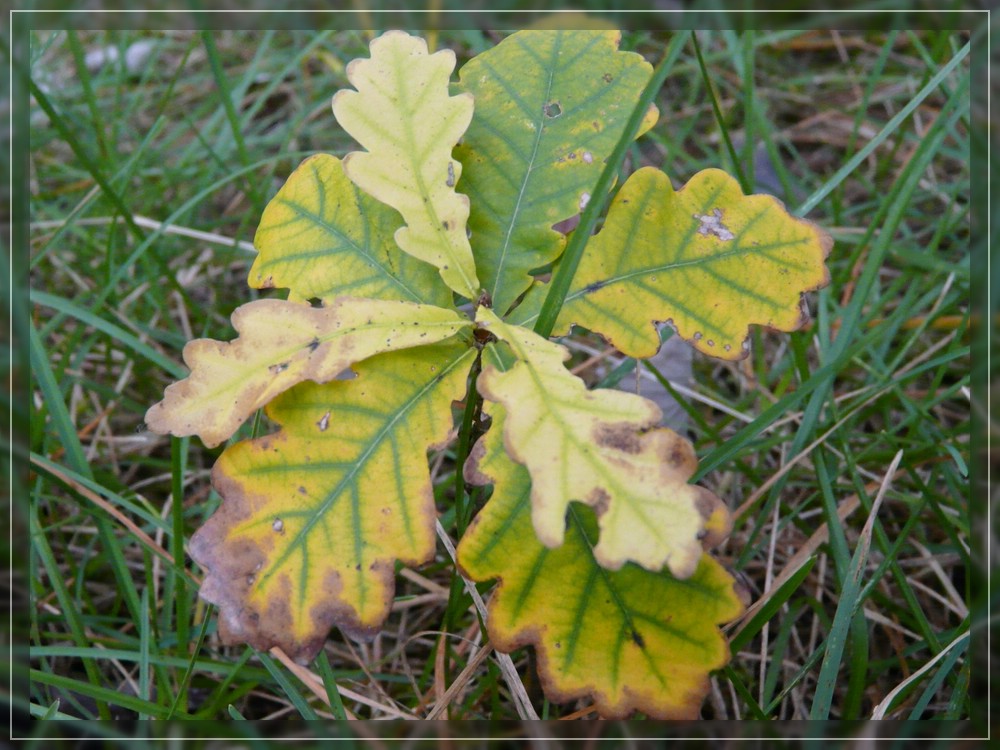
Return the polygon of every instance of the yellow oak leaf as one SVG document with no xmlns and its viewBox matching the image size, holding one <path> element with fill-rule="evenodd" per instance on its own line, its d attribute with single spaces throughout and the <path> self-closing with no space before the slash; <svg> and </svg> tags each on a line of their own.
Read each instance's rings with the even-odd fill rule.
<svg viewBox="0 0 1000 750">
<path fill-rule="evenodd" d="M 223 499 L 219 509 L 191 539 L 189 553 L 207 572 L 200 595 L 220 608 L 220 635 L 225 643 L 247 642 L 262 650 L 277 646 L 299 661 L 308 662 L 317 654 L 333 625 L 358 638 L 373 637 L 388 614 L 393 600 L 395 559 L 414 566 L 433 557 L 435 510 L 426 451 L 447 441 L 453 428 L 452 402 L 464 395 L 475 350 L 457 341 L 383 354 L 358 364 L 356 379 L 322 384 L 302 383 L 268 404 L 267 413 L 281 428 L 277 433 L 227 447 L 213 469 L 212 483 Z"/>
<path fill-rule="evenodd" d="M 468 126 L 473 114 L 473 99 L 469 94 L 449 95 L 449 77 L 455 66 L 455 54 L 449 49 L 429 55 L 425 40 L 392 30 L 371 41 L 371 58 L 351 61 L 347 69 L 348 79 L 357 91 L 340 90 L 333 99 L 333 111 L 338 121 L 367 151 L 348 154 L 343 165 L 350 179 L 372 196 L 400 212 L 406 225 L 396 232 L 395 239 L 402 250 L 437 267 L 446 285 L 466 298 L 477 299 L 480 287 L 466 230 L 470 200 L 454 190 L 463 170 L 460 162 L 452 158 L 451 151 Z"/>
<path fill-rule="evenodd" d="M 291 299 L 301 301 L 317 299 L 327 303 L 342 295 L 378 299 L 388 299 L 449 306 L 453 297 L 434 267 L 400 251 L 392 237 L 402 222 L 397 212 L 358 189 L 346 176 L 341 160 L 329 154 L 318 154 L 307 159 L 293 172 L 263 213 L 254 240 L 258 255 L 249 272 L 249 285 L 254 288 L 288 288 Z"/>
<path fill-rule="evenodd" d="M 599 333 L 621 351 L 633 357 L 649 357 L 657 352 L 660 341 L 654 322 L 666 322 L 703 353 L 731 361 L 746 356 L 749 347 L 748 326 L 756 324 L 784 331 L 796 330 L 809 320 L 801 299 L 804 293 L 827 285 L 830 277 L 824 261 L 833 244 L 828 234 L 810 222 L 789 216 L 776 198 L 766 195 L 745 196 L 736 181 L 722 170 L 710 169 L 697 173 L 682 189 L 674 191 L 667 176 L 653 168 L 642 168 L 625 182 L 612 204 L 602 229 L 588 244 L 556 322 L 555 335 L 567 332 L 573 323 Z M 539 284 L 510 319 L 524 325 L 531 325 L 549 288 Z"/>
<path fill-rule="evenodd" d="M 563 543 L 567 509 L 573 500 L 593 507 L 600 520 L 600 539 L 593 552 L 603 567 L 615 569 L 632 560 L 653 571 L 667 565 L 676 577 L 688 577 L 695 571 L 701 556 L 700 538 L 705 532 L 706 520 L 719 509 L 720 501 L 706 489 L 687 483 L 698 465 L 691 443 L 668 428 L 660 427 L 661 411 L 651 400 L 617 390 L 591 390 L 562 365 L 569 355 L 565 348 L 523 328 L 505 324 L 491 311 L 481 306 L 476 321 L 511 348 L 516 363 L 504 371 L 500 357 L 484 357 L 484 368 L 477 381 L 479 392 L 488 400 L 504 405 L 508 413 L 504 431 L 506 449 L 513 458 L 527 467 L 532 481 L 532 516 L 537 537 L 545 546 L 554 547 Z"/>
<path fill-rule="evenodd" d="M 441 341 L 472 325 L 456 311 L 414 303 L 339 297 L 330 307 L 315 308 L 307 305 L 276 299 L 258 300 L 235 309 L 231 320 L 239 336 L 231 343 L 202 338 L 187 343 L 182 354 L 192 373 L 186 378 L 167 387 L 163 400 L 147 410 L 146 425 L 154 432 L 179 436 L 198 435 L 209 448 L 227 440 L 251 414 L 282 392 L 305 379 L 323 383 L 333 379 L 354 363 L 382 352 Z"/>
</svg>

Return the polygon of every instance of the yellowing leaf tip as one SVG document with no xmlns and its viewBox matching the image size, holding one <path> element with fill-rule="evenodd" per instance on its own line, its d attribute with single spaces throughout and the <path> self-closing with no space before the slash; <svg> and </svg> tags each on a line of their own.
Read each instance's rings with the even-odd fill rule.
<svg viewBox="0 0 1000 750">
<path fill-rule="evenodd" d="M 455 190 L 461 167 L 450 152 L 469 126 L 475 104 L 469 95 L 450 96 L 449 82 L 455 63 L 455 54 L 447 49 L 429 56 L 425 41 L 401 32 L 388 32 L 370 44 L 371 58 L 352 61 L 347 73 L 356 90 L 339 91 L 333 100 L 333 112 L 343 128 L 366 150 L 349 154 L 344 160 L 344 169 L 352 181 L 371 196 L 401 213 L 405 225 L 394 234 L 400 250 L 437 267 L 442 280 L 453 290 L 472 301 L 478 297 L 480 287 L 466 229 L 470 208 L 468 198 Z"/>
</svg>

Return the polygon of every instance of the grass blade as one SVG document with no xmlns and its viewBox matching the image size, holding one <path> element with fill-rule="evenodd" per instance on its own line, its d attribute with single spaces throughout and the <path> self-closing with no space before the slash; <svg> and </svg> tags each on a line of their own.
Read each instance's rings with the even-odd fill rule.
<svg viewBox="0 0 1000 750">
<path fill-rule="evenodd" d="M 840 599 L 828 638 L 814 698 L 810 712 L 810 719 L 825 720 L 829 718 L 836 682 L 849 629 L 856 613 L 862 603 L 859 595 L 862 589 L 861 579 L 868 556 L 874 522 L 891 480 L 903 456 L 903 452 L 899 450 L 887 471 L 885 480 L 877 495 L 851 562 L 850 573 L 843 583 Z"/>
</svg>

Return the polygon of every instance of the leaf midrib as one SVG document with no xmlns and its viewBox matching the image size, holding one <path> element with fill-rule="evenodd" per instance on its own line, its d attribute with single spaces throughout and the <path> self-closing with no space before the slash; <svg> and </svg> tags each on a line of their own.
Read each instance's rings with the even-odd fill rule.
<svg viewBox="0 0 1000 750">
<path fill-rule="evenodd" d="M 406 140 L 409 146 L 408 151 L 413 176 L 416 182 L 417 192 L 422 198 L 422 204 L 425 210 L 425 219 L 434 236 L 438 239 L 437 243 L 451 264 L 449 268 L 440 268 L 442 272 L 453 270 L 459 274 L 465 287 L 475 296 L 478 285 L 473 283 L 467 273 L 461 247 L 455 247 L 448 234 L 442 231 L 442 224 L 437 212 L 437 207 L 424 180 L 423 168 L 427 158 L 426 154 L 418 155 L 417 142 L 414 125 L 419 119 L 416 115 L 417 109 L 423 98 L 433 93 L 431 85 L 427 85 L 416 102 L 413 103 L 413 111 L 409 116 L 401 118 Z M 396 91 L 401 103 L 405 97 L 406 85 L 399 75 L 405 66 L 399 65 L 395 66 L 396 77 Z M 446 81 L 444 92 L 446 103 L 450 104 L 453 98 L 449 94 Z M 451 160 L 450 148 L 447 153 L 447 160 Z M 452 189 L 454 199 L 459 199 Z M 472 257 L 470 248 L 468 258 Z"/>
</svg>

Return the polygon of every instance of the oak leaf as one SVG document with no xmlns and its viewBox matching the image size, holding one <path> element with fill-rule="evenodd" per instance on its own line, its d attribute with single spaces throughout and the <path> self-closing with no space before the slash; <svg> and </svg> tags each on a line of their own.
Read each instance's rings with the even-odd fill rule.
<svg viewBox="0 0 1000 750">
<path fill-rule="evenodd" d="M 757 324 L 785 331 L 797 330 L 809 319 L 803 305 L 803 294 L 826 285 L 830 278 L 824 260 L 833 244 L 828 234 L 810 222 L 790 217 L 776 198 L 766 195 L 744 196 L 737 182 L 723 171 L 711 168 L 698 173 L 681 189 L 674 191 L 667 176 L 659 170 L 643 167 L 628 179 L 613 201 L 601 231 L 591 239 L 557 319 L 554 333 L 561 336 L 573 323 L 599 333 L 625 354 L 639 358 L 655 355 L 660 341 L 655 322 L 667 322 L 704 354 L 731 360 L 747 356 L 749 325 Z M 548 289 L 540 283 L 512 316 L 510 321 L 530 326 Z"/>
<path fill-rule="evenodd" d="M 192 374 L 167 388 L 163 400 L 147 410 L 146 423 L 151 431 L 182 436 L 197 434 L 209 448 L 229 438 L 252 413 L 288 388 L 306 379 L 322 383 L 335 378 L 353 364 L 378 353 L 441 341 L 470 326 L 470 321 L 454 311 L 414 303 L 339 297 L 330 307 L 318 308 L 282 300 L 260 300 L 238 307 L 231 319 L 239 337 L 230 343 L 201 338 L 185 345 L 183 356 Z"/>
<path fill-rule="evenodd" d="M 658 426 L 662 415 L 656 404 L 639 396 L 616 390 L 591 390 L 563 366 L 568 350 L 521 327 L 506 325 L 490 311 L 481 307 L 476 320 L 511 349 L 516 363 L 504 371 L 499 356 L 484 357 L 484 368 L 476 383 L 484 398 L 503 405 L 509 414 L 504 426 L 505 448 L 513 458 L 527 467 L 532 481 L 532 516 L 537 539 L 550 548 L 563 543 L 567 509 L 573 500 L 593 507 L 599 518 L 600 539 L 593 552 L 602 566 L 615 570 L 631 560 L 653 571 L 668 565 L 674 575 L 685 578 L 693 573 L 701 556 L 700 538 L 707 520 L 720 504 L 708 490 L 686 483 L 698 465 L 690 442 L 667 428 Z"/>
<path fill-rule="evenodd" d="M 588 201 L 608 157 L 621 137 L 635 103 L 652 72 L 652 66 L 636 53 L 619 51 L 621 32 L 613 30 L 587 31 L 549 31 L 527 30 L 511 34 L 497 46 L 471 59 L 460 71 L 459 89 L 475 96 L 475 115 L 455 155 L 464 165 L 463 189 L 471 199 L 469 226 L 475 243 L 477 268 L 496 311 L 502 315 L 531 283 L 529 272 L 555 260 L 565 248 L 565 236 L 552 226 L 578 214 Z M 640 135 L 655 123 L 658 113 L 654 105 L 641 126 Z"/>
<path fill-rule="evenodd" d="M 382 354 L 356 365 L 357 378 L 324 384 L 302 383 L 268 404 L 267 413 L 281 428 L 277 433 L 231 445 L 213 467 L 212 480 L 223 501 L 219 509 L 191 539 L 189 553 L 207 572 L 200 595 L 220 607 L 220 633 L 225 643 L 246 642 L 263 651 L 276 645 L 303 663 L 314 658 L 333 625 L 358 638 L 374 637 L 390 610 L 394 587 L 394 560 L 417 566 L 433 557 L 435 509 L 426 451 L 448 441 L 453 428 L 452 402 L 463 396 L 474 351 L 458 341 Z"/>
<path fill-rule="evenodd" d="M 343 90 L 334 95 L 333 110 L 338 121 L 367 151 L 349 153 L 343 166 L 351 179 L 368 194 L 399 211 L 406 225 L 394 234 L 398 246 L 408 254 L 437 266 L 442 279 L 450 288 L 469 299 L 477 299 L 480 287 L 466 229 L 470 200 L 455 190 L 463 165 L 452 158 L 451 151 L 468 126 L 473 114 L 473 100 L 469 94 L 449 95 L 449 78 L 457 59 L 450 49 L 430 55 L 425 40 L 392 30 L 371 41 L 371 58 L 351 61 L 347 69 L 348 79 L 357 90 Z"/>
</svg>

